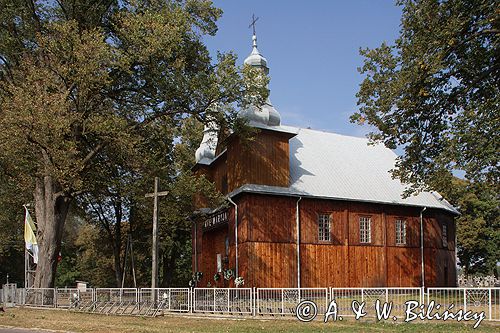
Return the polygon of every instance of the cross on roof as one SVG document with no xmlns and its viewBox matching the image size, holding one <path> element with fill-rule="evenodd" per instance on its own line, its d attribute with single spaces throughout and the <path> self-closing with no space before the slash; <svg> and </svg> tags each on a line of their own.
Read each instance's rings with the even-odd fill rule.
<svg viewBox="0 0 500 333">
<path fill-rule="evenodd" d="M 259 17 L 255 17 L 255 16 L 256 15 L 252 14 L 252 21 L 250 25 L 249 24 L 248 28 L 252 27 L 253 29 L 253 35 L 256 35 L 255 26 L 256 21 L 260 18 Z"/>
</svg>

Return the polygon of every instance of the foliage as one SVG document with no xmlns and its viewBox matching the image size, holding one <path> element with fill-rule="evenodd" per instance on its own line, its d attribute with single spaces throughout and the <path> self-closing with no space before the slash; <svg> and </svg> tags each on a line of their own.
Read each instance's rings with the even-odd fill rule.
<svg viewBox="0 0 500 333">
<path fill-rule="evenodd" d="M 119 211 L 132 213 L 134 205 L 142 205 L 132 187 L 143 189 L 148 178 L 155 175 L 173 179 L 189 162 L 177 162 L 183 166 L 175 169 L 171 159 L 157 163 L 162 157 L 172 157 L 172 141 L 185 118 L 191 117 L 199 121 L 216 121 L 222 127 L 231 128 L 237 108 L 252 102 L 262 104 L 266 97 L 266 79 L 250 67 L 239 68 L 235 65 L 236 57 L 232 54 L 219 54 L 216 61 L 212 61 L 202 39 L 204 35 L 214 35 L 217 29 L 216 22 L 222 13 L 208 1 L 197 0 L 175 1 L 153 0 L 106 1 L 100 2 L 85 0 L 38 1 L 0 0 L 0 161 L 6 173 L 24 193 L 34 193 L 39 229 L 41 261 L 38 266 L 41 287 L 52 286 L 54 279 L 55 259 L 60 248 L 63 227 L 69 205 L 83 194 L 90 195 L 94 203 L 113 208 L 114 227 L 118 227 L 124 220 L 118 216 Z M 121 247 L 117 228 L 113 237 L 115 243 L 115 271 Z M 90 213 L 89 204 L 77 203 Z"/>
<path fill-rule="evenodd" d="M 463 268 L 466 276 L 477 273 L 486 274 L 496 273 L 497 263 L 500 259 L 500 250 L 498 246 L 500 243 L 500 201 L 498 195 L 494 188 L 483 183 L 472 182 L 454 177 L 449 173 L 442 172 L 439 181 L 435 183 L 436 188 L 455 206 L 459 208 L 461 215 L 456 218 L 458 249 L 457 253 L 460 263 Z"/>
<path fill-rule="evenodd" d="M 234 282 L 235 282 L 235 284 L 237 288 L 243 286 L 244 284 L 244 279 L 240 276 L 241 277 L 237 277 Z"/>
<path fill-rule="evenodd" d="M 233 278 L 234 276 L 234 271 L 231 269 L 225 269 L 223 272 L 223 276 L 225 280 L 229 280 Z"/>
<path fill-rule="evenodd" d="M 6 282 L 8 273 L 10 282 L 17 283 L 19 287 L 24 286 L 24 210 L 22 205 L 29 203 L 29 198 L 22 193 L 16 185 L 5 173 L 0 162 L 0 259 L 0 285 Z"/>
<path fill-rule="evenodd" d="M 360 110 L 350 118 L 353 122 L 368 123 L 376 128 L 369 136 L 373 140 L 382 142 L 388 147 L 393 149 L 399 146 L 404 149 L 404 155 L 398 159 L 394 175 L 409 184 L 410 192 L 430 187 L 437 181 L 442 170 L 463 170 L 467 179 L 494 185 L 498 194 L 500 179 L 499 165 L 500 137 L 500 114 L 497 109 L 500 102 L 500 62 L 498 50 L 500 46 L 500 10 L 496 0 L 401 0 L 397 2 L 402 8 L 401 33 L 392 46 L 386 43 L 375 49 L 362 49 L 360 54 L 366 58 L 360 71 L 365 77 L 357 94 Z"/>
</svg>

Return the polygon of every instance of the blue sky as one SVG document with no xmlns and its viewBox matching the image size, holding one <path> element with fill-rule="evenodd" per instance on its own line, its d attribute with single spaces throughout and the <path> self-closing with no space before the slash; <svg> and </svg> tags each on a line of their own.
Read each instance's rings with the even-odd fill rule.
<svg viewBox="0 0 500 333">
<path fill-rule="evenodd" d="M 398 36 L 401 10 L 391 0 L 273 1 L 253 0 L 249 1 L 233 0 L 215 0 L 215 5 L 225 11 L 218 23 L 219 30 L 216 36 L 206 38 L 206 43 L 214 56 L 216 51 L 234 51 L 238 56 L 240 65 L 251 50 L 251 31 L 248 27 L 253 13 L 259 17 L 256 27 L 259 51 L 267 58 L 270 69 L 270 78 L 271 100 L 281 115 L 282 124 L 306 127 L 349 135 L 362 136 L 369 131 L 367 127 L 349 123 L 349 116 L 357 110 L 355 95 L 363 78 L 356 69 L 362 65 L 363 60 L 359 53 L 359 47 L 376 47 L 384 41 L 392 42 Z"/>
</svg>

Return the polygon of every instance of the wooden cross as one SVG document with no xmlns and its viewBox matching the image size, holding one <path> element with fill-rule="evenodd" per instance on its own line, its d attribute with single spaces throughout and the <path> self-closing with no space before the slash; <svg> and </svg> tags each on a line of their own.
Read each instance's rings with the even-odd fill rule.
<svg viewBox="0 0 500 333">
<path fill-rule="evenodd" d="M 152 283 L 151 288 L 158 288 L 158 197 L 168 195 L 168 191 L 158 192 L 159 181 L 159 177 L 155 177 L 154 192 L 146 194 L 145 197 L 149 198 L 150 197 L 154 198 L 153 223 L 153 235 L 152 258 Z"/>
<path fill-rule="evenodd" d="M 256 21 L 260 18 L 259 17 L 255 17 L 254 13 L 253 15 L 252 13 L 252 21 L 250 25 L 249 24 L 248 28 L 252 27 L 253 29 L 253 35 L 256 35 L 255 25 Z"/>
</svg>

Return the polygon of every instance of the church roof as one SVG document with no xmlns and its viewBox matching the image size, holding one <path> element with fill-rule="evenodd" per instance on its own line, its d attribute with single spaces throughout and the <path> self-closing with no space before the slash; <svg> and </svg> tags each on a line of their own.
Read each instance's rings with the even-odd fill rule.
<svg viewBox="0 0 500 333">
<path fill-rule="evenodd" d="M 459 212 L 440 195 L 436 192 L 422 192 L 415 196 L 403 198 L 405 187 L 398 179 L 393 179 L 388 171 L 394 168 L 397 155 L 391 150 L 381 144 L 373 145 L 368 145 L 368 139 L 342 135 L 314 130 L 284 126 L 269 127 L 261 126 L 266 129 L 297 133 L 290 141 L 290 188 L 260 185 L 245 185 L 232 192 L 230 197 L 242 192 L 253 192 L 345 200 L 425 207 L 442 209 L 455 213 Z"/>
</svg>

